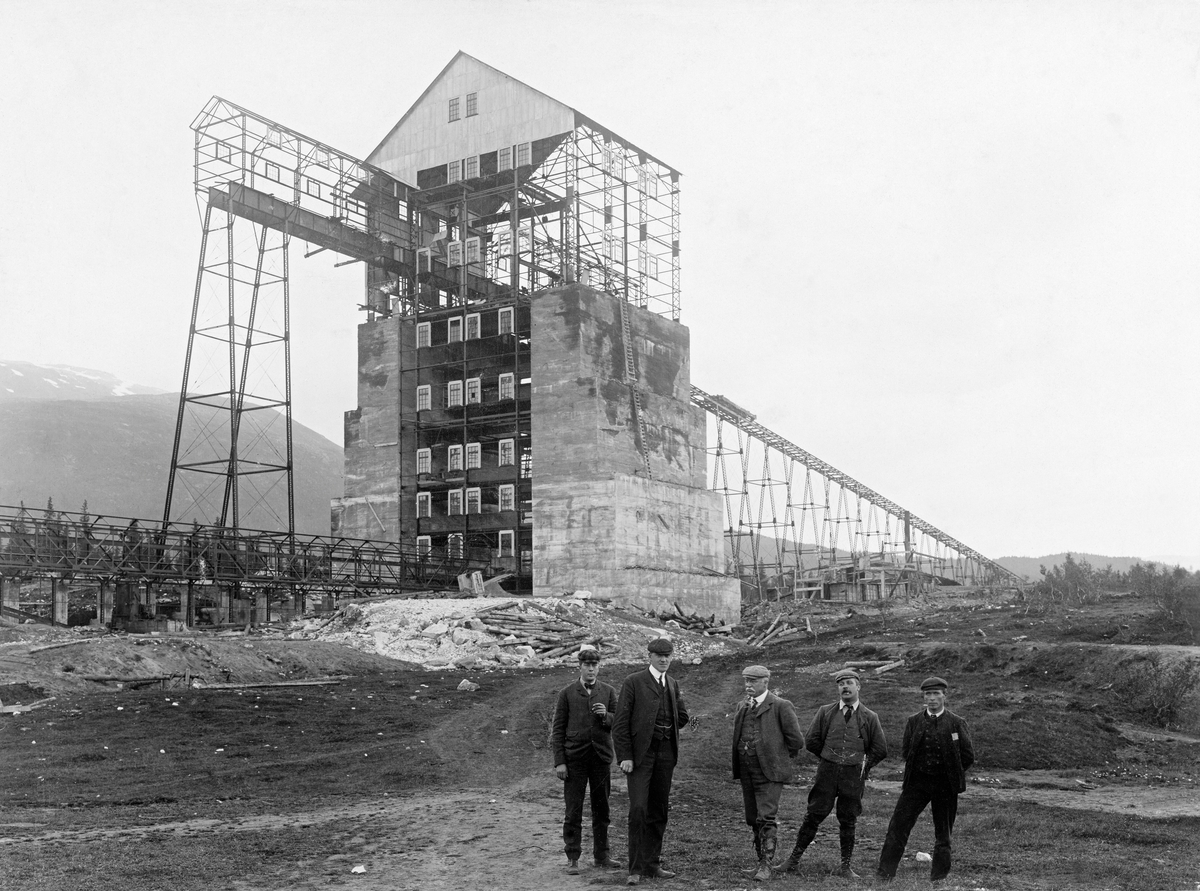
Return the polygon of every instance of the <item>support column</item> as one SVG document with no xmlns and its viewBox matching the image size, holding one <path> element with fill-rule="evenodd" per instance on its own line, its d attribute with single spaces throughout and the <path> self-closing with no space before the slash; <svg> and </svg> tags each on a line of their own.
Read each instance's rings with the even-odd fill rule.
<svg viewBox="0 0 1200 891">
<path fill-rule="evenodd" d="M 97 596 L 97 622 L 102 627 L 106 626 L 111 622 L 114 604 L 113 593 L 113 588 L 111 580 L 101 580 L 98 587 Z"/>
<path fill-rule="evenodd" d="M 254 607 L 250 619 L 251 625 L 259 625 L 269 623 L 269 589 L 259 587 L 254 589 Z"/>
<path fill-rule="evenodd" d="M 154 583 L 146 582 L 145 587 L 145 614 L 147 618 L 153 618 L 157 613 L 157 590 Z"/>
<path fill-rule="evenodd" d="M 54 578 L 51 581 L 52 624 L 66 627 L 68 620 L 68 589 L 66 579 Z"/>
<path fill-rule="evenodd" d="M 189 580 L 185 590 L 180 590 L 180 602 L 178 620 L 183 622 L 189 629 L 193 624 L 192 609 L 194 594 L 194 587 L 193 582 Z"/>
<path fill-rule="evenodd" d="M 18 582 L 14 579 L 7 579 L 0 575 L 0 601 L 5 609 L 20 610 L 20 591 Z M 19 624 L 21 620 L 17 615 L 0 616 L 0 622 L 10 622 L 14 624 Z"/>
</svg>

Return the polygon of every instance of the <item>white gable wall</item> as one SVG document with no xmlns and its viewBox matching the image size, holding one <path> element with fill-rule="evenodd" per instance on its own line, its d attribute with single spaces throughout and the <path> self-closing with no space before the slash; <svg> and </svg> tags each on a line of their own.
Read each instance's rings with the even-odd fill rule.
<svg viewBox="0 0 1200 891">
<path fill-rule="evenodd" d="M 571 108 L 465 55 L 459 55 L 395 130 L 367 160 L 408 184 L 417 185 L 417 171 L 474 155 L 571 131 L 575 126 L 575 114 Z M 478 115 L 466 117 L 466 95 L 477 92 Z M 449 99 L 459 98 L 459 121 L 449 122 Z"/>
</svg>

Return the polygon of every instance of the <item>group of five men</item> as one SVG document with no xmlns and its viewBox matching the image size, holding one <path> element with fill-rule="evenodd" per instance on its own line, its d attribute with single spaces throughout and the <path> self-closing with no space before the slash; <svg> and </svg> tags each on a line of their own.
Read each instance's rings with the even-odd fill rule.
<svg viewBox="0 0 1200 891">
<path fill-rule="evenodd" d="M 865 783 L 872 768 L 887 755 L 887 742 L 878 715 L 859 701 L 860 675 L 850 667 L 837 672 L 838 701 L 820 706 L 804 734 L 792 703 L 770 691 L 770 670 L 753 664 L 742 671 L 745 696 L 733 717 L 732 774 L 741 784 L 746 823 L 752 828 L 755 854 L 754 880 L 768 881 L 776 869 L 793 874 L 822 821 L 834 810 L 839 824 L 840 876 L 857 879 L 851 864 Z M 626 779 L 629 798 L 627 884 L 638 885 L 643 878 L 673 878 L 661 859 L 672 777 L 679 753 L 678 734 L 690 721 L 677 681 L 668 674 L 674 647 L 669 639 L 658 638 L 649 642 L 649 667 L 625 677 L 620 691 L 598 679 L 601 654 L 587 646 L 579 654 L 580 677 L 558 695 L 552 733 L 555 773 L 564 783 L 565 812 L 563 832 L 568 874 L 578 874 L 582 847 L 583 802 L 590 789 L 594 864 L 613 870 L 623 866 L 611 857 L 608 843 L 610 770 L 614 755 Z M 925 707 L 907 720 L 903 740 L 904 773 L 902 790 L 889 824 L 876 872 L 882 881 L 894 877 L 912 829 L 925 806 L 931 806 L 936 839 L 930 879 L 944 879 L 951 867 L 951 837 L 959 793 L 965 790 L 965 772 L 975 760 L 965 721 L 945 708 L 946 681 L 932 676 L 920 685 Z M 808 796 L 808 810 L 786 862 L 777 865 L 779 803 L 784 785 L 793 780 L 792 760 L 805 748 L 820 760 Z"/>
</svg>

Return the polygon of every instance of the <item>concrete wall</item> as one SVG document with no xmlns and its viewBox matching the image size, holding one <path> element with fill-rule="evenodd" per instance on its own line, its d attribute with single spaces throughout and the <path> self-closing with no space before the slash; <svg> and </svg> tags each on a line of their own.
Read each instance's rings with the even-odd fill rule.
<svg viewBox="0 0 1200 891">
<path fill-rule="evenodd" d="M 738 582 L 724 576 L 721 496 L 704 488 L 706 461 L 704 412 L 691 404 L 688 330 L 682 325 L 652 313 L 629 306 L 637 375 L 642 388 L 651 476 L 647 478 L 637 445 L 631 392 L 624 380 L 625 352 L 617 298 L 577 284 L 534 294 L 532 312 L 534 581 L 535 595 L 584 589 L 648 609 L 669 609 L 676 601 L 683 610 L 735 621 L 741 611 Z"/>
<path fill-rule="evenodd" d="M 400 447 L 399 436 L 401 399 L 415 400 L 415 393 L 402 393 L 399 340 L 401 330 L 411 337 L 412 326 L 401 327 L 395 318 L 362 323 L 358 329 L 358 408 L 345 414 L 344 439 L 344 494 L 333 506 L 333 533 L 349 537 L 396 541 L 399 535 L 401 519 L 400 488 Z"/>
</svg>

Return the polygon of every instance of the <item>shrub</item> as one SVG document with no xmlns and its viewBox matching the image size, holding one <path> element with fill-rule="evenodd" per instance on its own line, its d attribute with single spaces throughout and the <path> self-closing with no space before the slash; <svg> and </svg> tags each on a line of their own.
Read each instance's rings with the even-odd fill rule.
<svg viewBox="0 0 1200 891">
<path fill-rule="evenodd" d="M 1132 701 L 1141 705 L 1141 710 L 1156 727 L 1171 728 L 1180 726 L 1183 716 L 1196 705 L 1197 694 L 1200 689 L 1200 662 L 1185 660 L 1168 662 L 1158 653 L 1151 652 L 1127 665 L 1124 670 L 1123 686 Z"/>
</svg>

